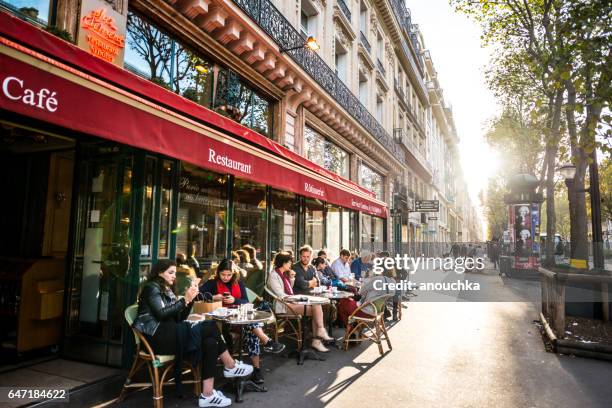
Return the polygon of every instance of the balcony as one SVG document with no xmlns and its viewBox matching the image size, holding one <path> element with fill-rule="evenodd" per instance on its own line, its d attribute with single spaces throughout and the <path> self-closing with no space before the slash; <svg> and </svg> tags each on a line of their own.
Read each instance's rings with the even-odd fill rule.
<svg viewBox="0 0 612 408">
<path fill-rule="evenodd" d="M 347 18 L 350 23 L 351 21 L 351 13 L 345 1 L 343 0 L 337 0 L 337 4 L 340 9 L 346 17 Z"/>
<path fill-rule="evenodd" d="M 361 30 L 360 33 L 360 41 L 361 43 L 368 53 L 369 54 L 371 54 L 371 46 L 365 35 Z"/>
<path fill-rule="evenodd" d="M 427 159 L 424 152 L 406 136 L 404 139 L 404 144 L 407 148 L 409 152 L 416 160 L 430 175 L 433 174 L 432 166 Z"/>
<path fill-rule="evenodd" d="M 392 138 L 389 134 L 376 119 L 319 55 L 303 48 L 299 48 L 285 53 L 291 58 L 342 107 L 376 140 L 400 163 L 404 163 L 404 154 L 399 146 L 393 142 Z M 287 49 L 303 44 L 303 40 L 298 31 L 293 26 L 273 4 L 270 0 L 232 0 L 236 5 L 248 16 L 277 44 L 280 49 Z"/>
</svg>

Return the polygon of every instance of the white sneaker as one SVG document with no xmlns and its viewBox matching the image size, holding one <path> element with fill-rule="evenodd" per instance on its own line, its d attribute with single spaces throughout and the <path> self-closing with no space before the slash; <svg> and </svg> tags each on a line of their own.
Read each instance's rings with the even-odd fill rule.
<svg viewBox="0 0 612 408">
<path fill-rule="evenodd" d="M 244 377 L 249 376 L 253 371 L 253 366 L 244 363 L 236 359 L 235 363 L 235 367 L 231 369 L 225 368 L 223 373 L 225 378 Z"/>
<path fill-rule="evenodd" d="M 230 398 L 225 397 L 222 393 L 215 390 L 213 392 L 208 398 L 202 394 L 199 397 L 198 404 L 200 408 L 211 407 L 225 407 L 230 406 L 232 402 Z"/>
</svg>

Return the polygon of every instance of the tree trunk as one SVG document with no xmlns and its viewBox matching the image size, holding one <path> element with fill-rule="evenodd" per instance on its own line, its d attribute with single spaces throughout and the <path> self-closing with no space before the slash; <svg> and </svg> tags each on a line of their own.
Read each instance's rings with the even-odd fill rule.
<svg viewBox="0 0 612 408">
<path fill-rule="evenodd" d="M 556 91 L 551 113 L 552 113 L 550 123 L 548 140 L 546 146 L 546 156 L 547 160 L 545 164 L 547 166 L 546 185 L 546 208 L 547 224 L 546 257 L 545 266 L 555 266 L 555 245 L 556 219 L 554 198 L 555 182 L 554 178 L 555 170 L 556 158 L 560 136 L 559 128 L 560 128 L 562 104 L 563 100 L 563 88 Z"/>
<path fill-rule="evenodd" d="M 586 260 L 588 265 L 589 250 L 588 241 L 586 199 L 584 190 L 588 158 L 578 138 L 577 128 L 574 113 L 576 109 L 576 91 L 572 81 L 566 81 L 566 87 L 567 91 L 566 118 L 570 142 L 572 160 L 576 166 L 576 173 L 573 182 L 568 183 L 569 208 L 570 212 L 570 240 L 571 244 L 570 253 L 570 258 L 575 259 Z"/>
</svg>

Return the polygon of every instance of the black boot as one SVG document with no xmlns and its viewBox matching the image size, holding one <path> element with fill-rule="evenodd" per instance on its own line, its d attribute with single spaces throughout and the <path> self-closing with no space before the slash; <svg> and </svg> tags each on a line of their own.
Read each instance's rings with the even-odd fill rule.
<svg viewBox="0 0 612 408">
<path fill-rule="evenodd" d="M 264 379 L 260 368 L 254 368 L 254 370 L 251 379 L 254 383 L 260 385 L 264 383 Z"/>
</svg>

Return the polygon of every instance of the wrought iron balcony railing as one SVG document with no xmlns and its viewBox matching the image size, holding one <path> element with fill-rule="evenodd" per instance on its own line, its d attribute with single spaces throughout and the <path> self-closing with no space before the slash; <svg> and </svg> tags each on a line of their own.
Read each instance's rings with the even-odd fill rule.
<svg viewBox="0 0 612 408">
<path fill-rule="evenodd" d="M 376 63 L 377 68 L 384 78 L 385 76 L 386 78 L 386 71 L 381 61 L 377 57 L 377 65 Z"/>
<path fill-rule="evenodd" d="M 391 136 L 334 72 L 319 55 L 304 48 L 299 48 L 286 53 L 327 92 L 380 143 L 400 162 L 404 163 L 404 157 L 400 147 L 394 143 Z M 303 44 L 303 39 L 299 33 L 275 6 L 268 0 L 232 0 L 235 4 L 247 14 L 260 28 L 266 32 L 281 49 L 288 49 Z"/>
<path fill-rule="evenodd" d="M 341 11 L 342 11 L 349 21 L 350 23 L 351 19 L 351 13 L 345 1 L 343 0 L 337 0 L 337 3 Z"/>
<path fill-rule="evenodd" d="M 365 35 L 361 30 L 360 32 L 360 41 L 368 53 L 369 54 L 371 54 L 371 46 Z"/>
</svg>

